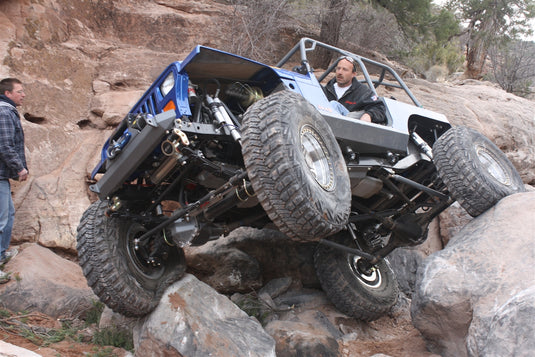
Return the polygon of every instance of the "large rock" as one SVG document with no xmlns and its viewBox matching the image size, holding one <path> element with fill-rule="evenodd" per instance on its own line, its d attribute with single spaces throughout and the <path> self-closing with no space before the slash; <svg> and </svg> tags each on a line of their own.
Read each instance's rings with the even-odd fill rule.
<svg viewBox="0 0 535 357">
<path fill-rule="evenodd" d="M 313 264 L 313 254 L 316 243 L 304 243 L 294 242 L 281 232 L 267 229 L 261 230 L 250 228 L 242 228 L 234 231 L 226 237 L 211 241 L 200 247 L 189 247 L 185 250 L 189 266 L 200 279 L 222 293 L 235 292 L 245 292 L 260 288 L 264 284 L 276 278 L 288 277 L 300 282 L 306 287 L 319 287 L 319 282 L 316 276 Z"/>
<path fill-rule="evenodd" d="M 94 307 L 94 302 L 98 300 L 88 285 L 80 267 L 75 263 L 61 257 L 50 250 L 35 244 L 31 244 L 25 247 L 19 247 L 20 251 L 13 259 L 9 261 L 4 270 L 11 273 L 11 281 L 0 286 L 0 300 L 3 306 L 11 311 L 38 311 L 53 317 L 81 317 Z"/>
<path fill-rule="evenodd" d="M 445 249 L 430 256 L 419 269 L 417 287 L 413 297 L 411 310 L 414 324 L 426 339 L 429 350 L 444 356 L 531 356 L 535 348 L 535 336 L 532 329 L 535 322 L 535 250 L 533 245 L 535 228 L 535 192 L 514 194 L 503 199 L 494 207 L 469 223 L 451 240 Z"/>
<path fill-rule="evenodd" d="M 250 317 L 236 306 L 226 297 L 217 293 L 211 288 L 188 273 L 185 277 L 167 289 L 158 306 L 145 320 L 140 321 L 135 330 L 135 340 L 136 356 L 144 357 L 157 356 L 184 356 L 193 357 L 216 356 L 227 357 L 242 356 L 275 357 L 275 342 L 262 328 L 258 321 Z"/>
<path fill-rule="evenodd" d="M 431 254 L 440 250 L 443 248 L 442 237 L 438 224 L 442 221 L 442 214 L 440 218 L 432 221 L 429 226 L 427 238 L 425 242 L 417 246 L 400 248 L 395 249 L 387 258 L 394 273 L 401 291 L 409 297 L 412 295 L 416 281 L 417 269 L 425 258 Z M 448 216 L 444 212 L 443 216 Z"/>
</svg>

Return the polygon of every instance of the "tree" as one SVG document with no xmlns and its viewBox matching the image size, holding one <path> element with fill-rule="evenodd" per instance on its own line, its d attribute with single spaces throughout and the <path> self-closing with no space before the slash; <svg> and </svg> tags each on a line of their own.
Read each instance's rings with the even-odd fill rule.
<svg viewBox="0 0 535 357">
<path fill-rule="evenodd" d="M 458 14 L 462 22 L 466 23 L 466 31 L 467 35 L 466 48 L 466 56 L 467 66 L 465 71 L 465 75 L 470 78 L 481 78 L 486 60 L 488 56 L 488 51 L 491 46 L 498 43 L 503 37 L 516 38 L 520 35 L 528 33 L 531 31 L 529 27 L 529 20 L 535 17 L 535 4 L 534 0 L 450 0 L 447 6 Z"/>
<path fill-rule="evenodd" d="M 321 15 L 321 24 L 319 40 L 333 46 L 337 46 L 339 41 L 341 29 L 345 14 L 350 0 L 326 0 L 327 2 L 326 10 Z M 331 60 L 331 52 L 319 48 L 311 59 L 313 67 L 327 68 Z"/>
<path fill-rule="evenodd" d="M 520 96 L 526 96 L 532 92 L 530 89 L 535 82 L 535 43 L 531 42 L 514 40 L 516 41 L 506 41 L 493 46 L 489 50 L 489 55 L 491 62 L 493 79 L 506 91 Z"/>
<path fill-rule="evenodd" d="M 376 5 L 384 8 L 394 15 L 403 32 L 409 37 L 413 37 L 427 32 L 429 28 L 428 24 L 431 17 L 431 0 L 372 0 L 371 2 Z"/>
<path fill-rule="evenodd" d="M 320 20 L 321 26 L 319 40 L 337 47 L 341 34 L 342 24 L 349 19 L 350 10 L 355 7 L 355 3 L 369 3 L 373 6 L 385 9 L 395 17 L 400 29 L 404 33 L 407 38 L 413 38 L 427 29 L 430 17 L 430 12 L 431 0 L 323 0 L 324 5 Z M 312 60 L 313 66 L 326 68 L 332 59 L 327 55 L 320 51 L 318 55 Z"/>
<path fill-rule="evenodd" d="M 229 36 L 231 42 L 229 50 L 234 53 L 260 61 L 268 62 L 271 61 L 278 43 L 280 43 L 280 32 L 284 25 L 284 16 L 288 10 L 288 0 L 231 0 L 228 2 L 234 6 L 234 15 L 228 19 L 231 30 Z"/>
</svg>

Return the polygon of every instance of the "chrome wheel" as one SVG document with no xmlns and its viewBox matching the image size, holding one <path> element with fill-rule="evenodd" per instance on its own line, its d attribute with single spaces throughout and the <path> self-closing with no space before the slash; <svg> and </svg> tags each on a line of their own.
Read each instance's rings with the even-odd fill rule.
<svg viewBox="0 0 535 357">
<path fill-rule="evenodd" d="M 510 185 L 511 181 L 510 177 L 500 163 L 494 156 L 491 152 L 480 146 L 476 150 L 477 156 L 479 160 L 488 173 L 495 179 L 502 184 L 506 185 Z"/>
<path fill-rule="evenodd" d="M 332 161 L 329 158 L 328 151 L 320 135 L 310 125 L 306 125 L 301 128 L 301 147 L 307 167 L 312 174 L 317 183 L 326 191 L 333 191 L 335 188 L 334 169 Z"/>
<path fill-rule="evenodd" d="M 377 288 L 381 286 L 382 282 L 381 272 L 374 266 L 369 267 L 369 264 L 359 256 L 352 255 L 348 255 L 348 263 L 351 270 L 355 275 L 360 282 L 370 288 Z"/>
</svg>

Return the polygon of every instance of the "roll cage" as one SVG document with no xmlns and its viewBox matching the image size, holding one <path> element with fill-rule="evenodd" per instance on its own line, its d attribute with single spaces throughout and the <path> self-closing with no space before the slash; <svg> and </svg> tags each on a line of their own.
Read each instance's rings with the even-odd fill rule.
<svg viewBox="0 0 535 357">
<path fill-rule="evenodd" d="M 334 70 L 337 64 L 338 60 L 346 56 L 352 58 L 358 65 L 364 78 L 359 81 L 368 85 L 375 95 L 378 95 L 376 89 L 380 86 L 402 89 L 417 107 L 422 107 L 422 106 L 398 74 L 392 68 L 387 65 L 358 55 L 350 52 L 318 41 L 308 38 L 303 38 L 275 65 L 282 68 L 299 52 L 301 67 L 294 69 L 302 73 L 312 73 L 316 71 L 310 65 L 307 54 L 321 48 L 325 49 L 337 57 L 327 69 L 320 74 L 316 76 L 320 84 Z M 368 69 L 373 69 L 373 71 L 378 73 L 377 77 L 372 78 Z"/>
</svg>

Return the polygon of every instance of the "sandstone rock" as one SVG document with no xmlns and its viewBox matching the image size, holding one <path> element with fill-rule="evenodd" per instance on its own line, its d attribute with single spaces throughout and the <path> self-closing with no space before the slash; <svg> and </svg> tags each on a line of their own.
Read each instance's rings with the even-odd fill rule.
<svg viewBox="0 0 535 357">
<path fill-rule="evenodd" d="M 61 129 L 61 133 L 50 131 L 38 139 L 33 125 L 25 132 L 30 140 L 29 148 L 30 152 L 35 151 L 35 155 L 30 154 L 30 180 L 12 185 L 17 188 L 14 198 L 16 213 L 15 224 L 13 234 L 13 242 L 19 243 L 24 241 L 37 242 L 47 247 L 58 248 L 75 252 L 76 248 L 75 236 L 80 217 L 90 204 L 86 183 L 88 162 L 93 162 L 95 155 L 100 148 L 102 136 L 86 132 L 76 136 Z M 50 159 L 52 151 L 56 156 L 57 162 L 52 163 Z M 44 168 L 46 162 L 51 167 Z M 43 171 L 38 172 L 41 166 Z"/>
<path fill-rule="evenodd" d="M 455 236 L 462 228 L 472 220 L 472 217 L 460 206 L 458 202 L 456 202 L 451 206 L 439 216 L 439 231 L 440 239 L 443 243 L 443 246 L 446 246 L 451 238 Z"/>
<path fill-rule="evenodd" d="M 412 294 L 416 280 L 417 269 L 425 258 L 431 254 L 440 250 L 443 248 L 441 233 L 439 227 L 441 221 L 442 223 L 442 214 L 439 219 L 433 220 L 429 226 L 428 232 L 428 236 L 425 242 L 417 246 L 400 248 L 395 249 L 387 258 L 395 274 L 401 291 L 405 294 L 410 297 Z"/>
<path fill-rule="evenodd" d="M 249 228 L 242 228 L 232 232 L 229 236 L 211 241 L 200 247 L 189 247 L 185 250 L 188 264 L 199 278 L 219 291 L 228 291 L 232 290 L 229 284 L 236 284 L 226 279 L 220 280 L 217 285 L 212 283 L 216 281 L 211 276 L 218 275 L 219 270 L 233 271 L 232 276 L 249 280 L 250 289 L 241 289 L 242 293 L 253 288 L 260 288 L 262 282 L 268 282 L 274 279 L 286 277 L 301 282 L 304 286 L 313 287 L 319 287 L 312 260 L 315 243 L 299 243 L 291 241 L 288 237 L 278 231 L 266 229 L 260 230 Z M 240 260 L 249 259 L 251 264 L 232 264 L 232 261 L 225 258 L 225 252 L 233 251 L 236 256 L 241 255 Z M 227 281 L 228 288 L 220 284 Z M 243 286 L 248 285 L 243 282 Z"/>
<path fill-rule="evenodd" d="M 321 329 L 315 326 L 299 322 L 285 321 L 274 321 L 266 326 L 266 331 L 277 340 L 277 347 L 276 352 L 278 357 L 303 356 L 316 356 L 333 357 L 338 356 L 338 345 L 337 340 Z"/>
<path fill-rule="evenodd" d="M 12 311 L 38 311 L 53 317 L 81 317 L 89 310 L 93 308 L 93 303 L 98 300 L 87 284 L 80 267 L 75 263 L 62 258 L 51 251 L 36 244 L 30 244 L 19 248 L 19 253 L 6 266 L 4 270 L 11 273 L 11 281 L 0 286 L 0 299 L 3 306 Z"/>
<path fill-rule="evenodd" d="M 209 244 L 195 249 L 196 253 L 188 256 L 188 264 L 204 282 L 208 284 L 221 293 L 240 292 L 247 292 L 253 289 L 259 289 L 262 285 L 262 280 L 261 271 L 258 262 L 252 257 L 238 249 L 232 248 L 224 248 L 220 245 Z"/>
<path fill-rule="evenodd" d="M 260 324 L 237 307 L 226 297 L 217 293 L 207 285 L 201 282 L 191 275 L 187 274 L 183 279 L 168 288 L 155 311 L 144 320 L 140 321 L 135 330 L 135 340 L 136 356 L 179 356 L 202 357 L 212 355 L 233 357 L 238 356 L 275 356 L 275 344 L 272 338 L 264 332 Z"/>
<path fill-rule="evenodd" d="M 93 99 L 91 106 L 91 112 L 95 113 L 101 113 L 102 120 L 107 126 L 111 126 L 113 127 L 118 125 L 132 107 L 139 99 L 144 92 L 144 91 L 135 90 L 132 91 L 108 92 L 96 95 Z"/>
<path fill-rule="evenodd" d="M 284 278 L 273 279 L 263 286 L 259 292 L 261 294 L 268 294 L 271 298 L 275 298 L 288 291 L 292 283 L 292 279 L 288 277 L 282 277 Z"/>
<path fill-rule="evenodd" d="M 533 350 L 535 338 L 530 328 L 526 329 L 524 324 L 533 325 L 535 314 L 532 303 L 533 299 L 533 277 L 535 273 L 535 251 L 533 247 L 533 233 L 535 229 L 535 192 L 517 194 L 504 198 L 494 207 L 465 226 L 449 243 L 445 249 L 430 256 L 419 269 L 417 286 L 411 306 L 414 325 L 418 328 L 426 339 L 429 350 L 444 356 L 474 356 L 478 355 L 499 356 L 501 351 L 515 351 L 514 355 L 529 355 Z"/>
<path fill-rule="evenodd" d="M 469 349 L 478 355 L 489 356 L 531 356 L 535 350 L 535 338 L 533 338 L 533 328 L 535 320 L 535 286 L 531 286 L 525 290 L 518 293 L 498 309 L 490 325 L 490 328 L 486 336 L 476 340 L 469 341 Z M 477 346 L 470 346 L 470 342 L 476 342 Z M 473 332 L 477 335 L 477 330 Z"/>
</svg>

